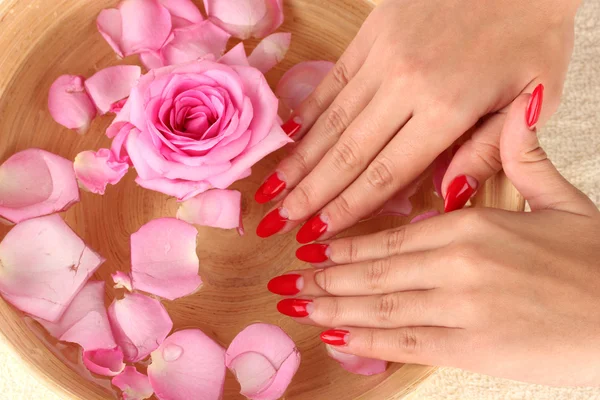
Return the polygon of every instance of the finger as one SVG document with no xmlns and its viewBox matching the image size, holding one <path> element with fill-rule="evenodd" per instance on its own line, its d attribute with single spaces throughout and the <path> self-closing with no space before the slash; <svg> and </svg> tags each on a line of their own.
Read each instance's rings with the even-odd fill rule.
<svg viewBox="0 0 600 400">
<path fill-rule="evenodd" d="M 319 270 L 311 269 L 297 271 L 273 278 L 268 285 L 268 289 L 273 293 L 281 295 L 318 297 L 327 296 L 365 296 L 406 291 L 433 289 L 441 284 L 441 280 L 445 273 L 439 271 L 438 266 L 442 265 L 445 255 L 440 251 L 415 252 L 362 262 L 355 264 L 341 265 Z"/>
<path fill-rule="evenodd" d="M 345 353 L 352 354 L 363 357 L 385 360 L 394 362 L 444 366 L 451 365 L 452 359 L 463 351 L 467 337 L 465 329 L 435 327 L 407 327 L 398 329 L 381 329 L 347 328 L 325 331 L 320 338 L 326 343 L 334 346 L 335 350 Z"/>
<path fill-rule="evenodd" d="M 537 137 L 535 126 L 540 115 L 543 101 L 543 86 L 539 85 L 534 91 L 532 95 L 521 95 L 514 101 L 507 118 L 501 137 L 501 157 L 505 174 L 528 201 L 532 210 L 553 209 L 579 214 L 590 215 L 597 213 L 597 209 L 591 200 L 573 186 L 558 172 L 541 147 Z"/>
<path fill-rule="evenodd" d="M 364 172 L 345 190 L 325 207 L 318 215 L 310 219 L 298 232 L 297 238 L 300 243 L 304 243 L 333 236 L 339 232 L 353 225 L 365 216 L 371 215 L 399 190 L 414 181 L 433 161 L 445 149 L 474 122 L 466 118 L 455 117 L 444 120 L 438 119 L 436 126 L 443 126 L 444 134 L 432 134 L 431 118 L 424 115 L 420 117 L 413 117 L 368 166 Z"/>
<path fill-rule="evenodd" d="M 343 87 L 339 94 L 328 108 L 319 117 L 302 141 L 298 142 L 287 157 L 279 163 L 275 171 L 271 173 L 255 194 L 256 202 L 263 203 L 282 197 L 282 193 L 285 193 L 298 184 L 306 175 L 310 173 L 327 152 L 337 141 L 349 125 L 369 103 L 375 94 L 379 85 L 378 77 L 365 65 L 351 81 Z"/>
<path fill-rule="evenodd" d="M 291 317 L 298 318 L 298 322 L 318 325 L 327 327 L 344 326 L 382 328 L 388 329 L 409 326 L 442 326 L 453 327 L 460 319 L 460 312 L 454 310 L 449 306 L 447 297 L 435 290 L 401 292 L 382 295 L 354 297 L 319 297 L 312 299 L 301 299 L 293 298 L 281 300 L 278 304 L 278 310 L 283 314 Z"/>
<path fill-rule="evenodd" d="M 453 240 L 456 217 L 450 214 L 432 218 L 428 218 L 417 223 L 413 223 L 368 235 L 349 237 L 333 240 L 328 242 L 308 244 L 298 249 L 296 255 L 300 260 L 315 264 L 319 267 L 338 264 L 351 264 L 388 257 L 400 254 L 429 250 L 445 246 Z"/>
<path fill-rule="evenodd" d="M 500 136 L 506 115 L 502 113 L 496 113 L 487 118 L 482 124 L 475 129 L 472 135 L 457 151 L 447 169 L 442 182 L 442 191 L 445 201 L 445 211 L 450 212 L 464 207 L 469 198 L 474 195 L 479 185 L 500 171 L 502 167 L 499 148 Z M 468 192 L 464 191 L 464 181 L 469 181 Z"/>
</svg>

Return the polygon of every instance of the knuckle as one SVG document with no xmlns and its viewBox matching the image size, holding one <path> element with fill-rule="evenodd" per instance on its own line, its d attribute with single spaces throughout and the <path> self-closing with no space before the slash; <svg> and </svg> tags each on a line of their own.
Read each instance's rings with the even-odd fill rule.
<svg viewBox="0 0 600 400">
<path fill-rule="evenodd" d="M 358 148 L 355 142 L 349 139 L 341 140 L 333 147 L 331 154 L 333 166 L 339 171 L 351 171 L 360 165 L 360 162 Z"/>
<path fill-rule="evenodd" d="M 339 105 L 334 103 L 326 113 L 324 123 L 324 127 L 327 134 L 333 136 L 339 136 L 344 132 L 348 125 L 348 116 L 345 110 Z"/>
<path fill-rule="evenodd" d="M 332 326 L 336 326 L 338 321 L 340 320 L 340 303 L 337 297 L 331 297 L 327 299 L 327 305 L 325 310 L 327 317 L 328 325 Z"/>
<path fill-rule="evenodd" d="M 373 352 L 376 350 L 378 341 L 376 335 L 376 331 L 373 329 L 368 329 L 366 333 L 364 340 L 364 344 L 365 348 L 368 352 Z"/>
<path fill-rule="evenodd" d="M 383 259 L 375 260 L 368 263 L 365 272 L 365 278 L 367 286 L 370 290 L 376 293 L 380 293 L 383 292 L 384 285 L 389 273 L 391 266 L 391 262 L 389 258 L 385 258 Z"/>
<path fill-rule="evenodd" d="M 393 170 L 391 161 L 387 158 L 383 157 L 379 157 L 371 163 L 367 169 L 366 174 L 367 182 L 375 189 L 380 190 L 388 187 L 392 185 L 394 181 L 394 176 L 392 172 Z"/>
<path fill-rule="evenodd" d="M 386 247 L 385 249 L 387 255 L 392 255 L 400 253 L 402 249 L 403 244 L 405 240 L 406 232 L 406 227 L 401 227 L 399 228 L 393 229 L 386 231 L 384 241 Z"/>
<path fill-rule="evenodd" d="M 485 142 L 478 141 L 474 141 L 472 146 L 473 154 L 475 158 L 475 162 L 479 164 L 484 166 L 490 173 L 494 173 L 498 171 L 502 168 L 502 162 L 500 158 L 500 150 L 498 146 L 494 144 Z"/>
<path fill-rule="evenodd" d="M 301 183 L 295 188 L 293 190 L 292 194 L 288 197 L 287 202 L 288 204 L 293 203 L 293 208 L 297 209 L 306 210 L 311 210 L 313 199 L 315 199 L 315 194 L 309 185 L 305 183 Z"/>
<path fill-rule="evenodd" d="M 339 87 L 344 87 L 349 83 L 350 79 L 350 74 L 348 69 L 346 63 L 340 60 L 335 65 L 331 71 L 332 76 Z"/>
<path fill-rule="evenodd" d="M 465 210 L 461 214 L 458 223 L 462 233 L 483 233 L 488 232 L 491 224 L 488 214 L 483 210 L 474 208 Z"/>
<path fill-rule="evenodd" d="M 348 238 L 347 255 L 348 255 L 349 263 L 354 263 L 359 260 L 359 247 L 357 243 L 356 238 L 352 237 Z"/>
<path fill-rule="evenodd" d="M 411 327 L 402 329 L 398 332 L 397 345 L 400 350 L 405 353 L 416 353 L 419 349 L 421 345 L 416 329 Z"/>
<path fill-rule="evenodd" d="M 388 294 L 380 297 L 377 301 L 377 309 L 376 311 L 378 320 L 381 322 L 386 323 L 392 322 L 395 318 L 394 318 L 399 309 L 399 301 L 398 297 L 394 294 Z"/>
<path fill-rule="evenodd" d="M 340 221 L 348 221 L 353 219 L 354 217 L 353 207 L 347 197 L 343 192 L 336 199 L 333 204 L 335 208 L 336 219 Z"/>
<path fill-rule="evenodd" d="M 287 171 L 291 171 L 295 174 L 306 175 L 309 171 L 309 159 L 307 153 L 299 149 L 295 149 L 289 156 L 285 161 L 281 169 L 285 169 Z"/>
</svg>

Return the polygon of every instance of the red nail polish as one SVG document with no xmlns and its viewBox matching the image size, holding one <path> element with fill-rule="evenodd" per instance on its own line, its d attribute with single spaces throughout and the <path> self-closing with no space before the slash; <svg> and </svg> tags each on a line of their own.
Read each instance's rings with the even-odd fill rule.
<svg viewBox="0 0 600 400">
<path fill-rule="evenodd" d="M 296 238 L 298 242 L 302 244 L 306 244 L 312 242 L 316 240 L 320 237 L 326 232 L 328 225 L 323 219 L 323 215 L 317 215 L 308 220 L 302 227 L 298 232 Z"/>
<path fill-rule="evenodd" d="M 321 333 L 320 338 L 324 343 L 331 345 L 337 346 L 341 346 L 347 344 L 347 339 L 350 331 L 342 330 L 328 330 Z"/>
<path fill-rule="evenodd" d="M 279 208 L 272 211 L 265 216 L 260 222 L 256 230 L 257 235 L 262 238 L 266 238 L 275 234 L 279 232 L 283 229 L 285 225 L 288 220 L 287 213 L 283 208 Z"/>
<path fill-rule="evenodd" d="M 324 262 L 329 259 L 328 253 L 329 246 L 325 244 L 310 244 L 301 247 L 297 249 L 296 253 L 296 257 L 300 260 L 306 262 L 315 264 Z"/>
<path fill-rule="evenodd" d="M 263 204 L 268 202 L 274 198 L 286 188 L 286 183 L 278 177 L 278 173 L 274 173 L 270 175 L 257 191 L 255 195 L 255 199 L 259 204 Z"/>
<path fill-rule="evenodd" d="M 302 125 L 302 121 L 301 117 L 297 116 L 291 118 L 280 127 L 284 130 L 284 131 L 289 137 L 293 137 L 300 129 Z"/>
<path fill-rule="evenodd" d="M 539 84 L 534 90 L 529 101 L 526 111 L 526 118 L 527 124 L 531 129 L 538 122 L 541 112 L 543 100 L 544 88 L 543 84 Z"/>
<path fill-rule="evenodd" d="M 290 296 L 298 294 L 300 291 L 302 282 L 299 282 L 300 279 L 303 279 L 301 275 L 295 274 L 289 274 L 276 277 L 270 280 L 267 286 L 269 291 L 275 294 L 286 296 Z"/>
<path fill-rule="evenodd" d="M 455 178 L 450 184 L 447 190 L 445 201 L 445 212 L 451 212 L 463 208 L 464 206 L 477 189 L 478 183 L 473 177 L 462 175 Z"/>
<path fill-rule="evenodd" d="M 298 318 L 307 317 L 310 312 L 308 309 L 309 305 L 312 305 L 312 300 L 294 299 L 284 299 L 277 304 L 277 308 L 279 312 L 287 316 Z"/>
</svg>

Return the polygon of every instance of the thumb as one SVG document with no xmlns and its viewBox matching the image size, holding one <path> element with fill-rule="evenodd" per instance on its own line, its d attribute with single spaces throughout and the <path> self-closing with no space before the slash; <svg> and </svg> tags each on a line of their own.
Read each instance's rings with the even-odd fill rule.
<svg viewBox="0 0 600 400">
<path fill-rule="evenodd" d="M 579 214 L 590 215 L 598 211 L 595 206 L 586 196 L 567 181 L 555 168 L 540 145 L 535 127 L 542 108 L 544 86 L 539 84 L 531 94 L 523 94 L 515 99 L 508 113 L 500 139 L 500 152 L 503 168 L 507 176 L 518 190 L 528 201 L 532 210 L 554 209 Z"/>
</svg>

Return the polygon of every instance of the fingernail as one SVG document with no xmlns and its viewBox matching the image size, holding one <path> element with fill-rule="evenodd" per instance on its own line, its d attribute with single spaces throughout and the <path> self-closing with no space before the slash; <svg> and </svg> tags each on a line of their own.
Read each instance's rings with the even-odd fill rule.
<svg viewBox="0 0 600 400">
<path fill-rule="evenodd" d="M 526 117 L 527 125 L 532 129 L 538 121 L 541 113 L 542 106 L 543 100 L 544 88 L 543 84 L 539 84 L 534 90 L 529 101 L 526 111 Z"/>
<path fill-rule="evenodd" d="M 317 215 L 308 220 L 302 227 L 298 232 L 296 238 L 298 242 L 302 244 L 306 244 L 312 242 L 316 240 L 324 234 L 327 230 L 328 225 L 326 219 L 323 215 Z"/>
<path fill-rule="evenodd" d="M 455 178 L 450 184 L 447 190 L 445 201 L 445 212 L 449 212 L 462 209 L 467 202 L 475 192 L 478 186 L 478 181 L 469 176 L 462 175 Z"/>
<path fill-rule="evenodd" d="M 256 230 L 256 234 L 262 238 L 266 238 L 275 234 L 281 231 L 285 226 L 288 220 L 287 211 L 283 208 L 277 208 L 266 215 L 260 222 Z"/>
<path fill-rule="evenodd" d="M 300 129 L 302 125 L 302 118 L 298 116 L 293 116 L 295 117 L 291 118 L 280 127 L 284 130 L 284 131 L 289 137 L 293 137 Z"/>
<path fill-rule="evenodd" d="M 286 188 L 286 184 L 280 177 L 279 173 L 275 172 L 266 179 L 264 183 L 260 186 L 255 195 L 255 199 L 259 204 L 263 204 L 268 202 L 274 198 Z"/>
<path fill-rule="evenodd" d="M 317 264 L 327 261 L 329 258 L 330 249 L 328 245 L 324 244 L 310 244 L 301 247 L 297 249 L 296 253 L 296 257 L 300 260 L 305 262 Z"/>
<path fill-rule="evenodd" d="M 313 300 L 293 299 L 284 299 L 277 304 L 277 308 L 280 313 L 291 317 L 298 318 L 307 317 L 312 310 L 313 304 Z"/>
<path fill-rule="evenodd" d="M 320 338 L 324 343 L 335 346 L 339 346 L 346 345 L 348 341 L 349 331 L 345 330 L 338 330 L 334 329 L 332 330 L 328 330 L 321 333 Z"/>
<path fill-rule="evenodd" d="M 267 287 L 269 291 L 275 294 L 286 296 L 290 296 L 298 294 L 302 289 L 304 285 L 304 280 L 302 276 L 297 274 L 291 274 L 279 276 L 274 278 L 269 281 Z"/>
</svg>

